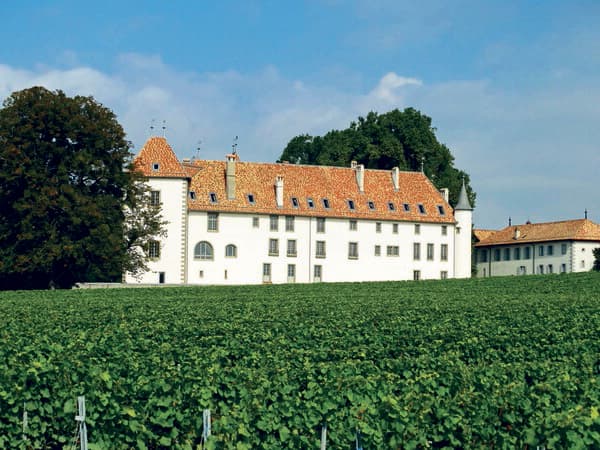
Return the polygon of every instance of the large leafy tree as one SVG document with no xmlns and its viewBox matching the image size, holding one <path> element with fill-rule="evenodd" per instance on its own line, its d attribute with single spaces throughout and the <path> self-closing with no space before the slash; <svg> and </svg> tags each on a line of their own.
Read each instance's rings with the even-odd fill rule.
<svg viewBox="0 0 600 450">
<path fill-rule="evenodd" d="M 69 97 L 60 91 L 50 91 L 39 86 L 14 93 L 5 100 L 0 112 L 0 288 L 24 288 L 69 287 L 78 281 L 119 281 L 124 269 L 134 270 L 145 262 L 132 260 L 133 248 L 148 234 L 160 234 L 161 221 L 155 210 L 150 212 L 153 221 L 137 225 L 131 215 L 144 204 L 144 188 L 134 172 L 127 170 L 130 159 L 129 144 L 114 114 L 91 97 L 79 96 Z"/>
<path fill-rule="evenodd" d="M 369 112 L 366 117 L 360 117 L 345 130 L 333 130 L 322 136 L 299 135 L 291 139 L 279 159 L 294 163 L 324 165 L 349 166 L 353 159 L 368 168 L 389 169 L 396 166 L 403 170 L 423 170 L 438 188 L 450 188 L 450 204 L 456 204 L 463 179 L 467 186 L 467 191 L 473 205 L 475 200 L 475 194 L 469 186 L 469 176 L 465 172 L 454 167 L 454 158 L 447 146 L 437 140 L 431 118 L 410 107 L 402 111 L 396 109 L 384 114 Z"/>
</svg>

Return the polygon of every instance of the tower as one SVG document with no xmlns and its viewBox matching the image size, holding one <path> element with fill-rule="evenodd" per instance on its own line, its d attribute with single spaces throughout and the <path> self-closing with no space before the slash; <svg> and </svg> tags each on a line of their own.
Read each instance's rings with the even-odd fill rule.
<svg viewBox="0 0 600 450">
<path fill-rule="evenodd" d="M 458 201 L 454 209 L 454 214 L 456 222 L 455 235 L 454 264 L 455 278 L 467 278 L 471 277 L 472 251 L 471 235 L 472 231 L 472 213 L 473 209 L 469 201 L 464 181 L 464 178 Z"/>
</svg>

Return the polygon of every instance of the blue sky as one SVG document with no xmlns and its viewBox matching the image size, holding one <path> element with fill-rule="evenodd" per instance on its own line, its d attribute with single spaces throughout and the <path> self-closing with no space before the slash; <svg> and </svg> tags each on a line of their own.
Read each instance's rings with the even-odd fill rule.
<svg viewBox="0 0 600 450">
<path fill-rule="evenodd" d="M 413 2 L 380 0 L 236 1 L 145 1 L 24 1 L 0 4 L 3 25 L 0 29 L 0 98 L 35 84 L 75 94 L 92 95 L 115 112 L 137 151 L 147 138 L 154 118 L 156 131 L 166 122 L 166 136 L 180 157 L 199 156 L 221 160 L 230 149 L 234 136 L 239 135 L 238 150 L 243 161 L 275 161 L 290 138 L 300 133 L 320 134 L 345 127 L 360 115 L 413 106 L 432 118 L 439 140 L 449 146 L 456 158 L 456 166 L 468 172 L 478 196 L 474 222 L 478 228 L 502 228 L 510 215 L 515 223 L 581 218 L 586 207 L 590 218 L 600 223 L 600 200 L 597 185 L 600 156 L 600 1 L 433 1 Z"/>
</svg>

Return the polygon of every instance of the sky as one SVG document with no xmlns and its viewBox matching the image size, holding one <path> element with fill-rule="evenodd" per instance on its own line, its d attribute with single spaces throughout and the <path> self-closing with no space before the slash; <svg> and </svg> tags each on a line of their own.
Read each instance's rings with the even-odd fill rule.
<svg viewBox="0 0 600 450">
<path fill-rule="evenodd" d="M 150 135 L 165 135 L 180 158 L 196 156 L 206 159 L 224 159 L 238 135 L 237 151 L 243 161 L 270 162 L 277 160 L 290 138 L 300 134 L 322 135 L 333 129 L 344 129 L 361 115 L 413 107 L 432 118 L 438 140 L 450 147 L 457 168 L 466 171 L 477 194 L 474 227 L 496 229 L 512 224 L 583 218 L 586 208 L 590 219 L 600 223 L 600 200 L 598 180 L 600 154 L 600 1 L 441 0 L 437 1 L 372 0 L 240 1 L 141 1 L 23 0 L 0 3 L 0 101 L 19 89 L 40 85 L 72 95 L 91 95 L 116 114 L 136 152 Z"/>
</svg>

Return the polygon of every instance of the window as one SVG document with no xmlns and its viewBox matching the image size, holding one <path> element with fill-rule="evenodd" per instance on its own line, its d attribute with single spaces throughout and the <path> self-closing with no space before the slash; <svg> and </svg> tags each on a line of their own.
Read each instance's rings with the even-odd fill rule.
<svg viewBox="0 0 600 450">
<path fill-rule="evenodd" d="M 427 260 L 433 260 L 434 258 L 434 244 L 432 243 L 428 243 L 427 246 Z"/>
<path fill-rule="evenodd" d="M 271 264 L 269 263 L 264 263 L 263 266 L 263 282 L 270 282 L 271 280 Z"/>
<path fill-rule="evenodd" d="M 154 171 L 158 171 L 160 167 L 159 163 L 153 163 L 152 166 L 152 170 Z"/>
<path fill-rule="evenodd" d="M 583 260 L 581 260 L 580 265 L 581 268 L 585 268 L 585 261 Z"/>
<path fill-rule="evenodd" d="M 285 219 L 285 228 L 287 232 L 292 232 L 294 231 L 295 217 L 293 216 L 286 216 Z"/>
<path fill-rule="evenodd" d="M 395 257 L 399 256 L 399 246 L 387 246 L 387 256 L 391 256 Z"/>
<path fill-rule="evenodd" d="M 297 256 L 297 244 L 296 240 L 289 239 L 291 240 L 287 240 L 287 256 L 289 257 L 293 257 Z"/>
<path fill-rule="evenodd" d="M 445 216 L 445 210 L 443 206 L 441 205 L 437 205 L 437 207 L 439 215 L 444 216 Z"/>
<path fill-rule="evenodd" d="M 317 233 L 324 233 L 325 231 L 325 218 L 319 217 L 316 220 L 316 229 Z"/>
<path fill-rule="evenodd" d="M 494 261 L 500 261 L 501 257 L 501 253 L 500 249 L 494 249 Z"/>
<path fill-rule="evenodd" d="M 324 241 L 316 241 L 316 249 L 315 256 L 318 258 L 325 258 L 326 256 L 326 242 Z"/>
<path fill-rule="evenodd" d="M 426 212 L 425 208 L 423 204 L 418 204 L 418 207 L 420 214 L 426 214 Z"/>
<path fill-rule="evenodd" d="M 153 259 L 157 259 L 160 258 L 160 244 L 157 240 L 152 240 L 148 242 L 148 257 Z"/>
<path fill-rule="evenodd" d="M 268 254 L 271 256 L 278 256 L 279 252 L 278 239 L 269 239 L 269 245 Z"/>
<path fill-rule="evenodd" d="M 420 224 L 415 224 L 414 227 L 414 234 L 418 235 L 420 234 L 420 230 L 421 230 Z"/>
<path fill-rule="evenodd" d="M 356 242 L 349 242 L 348 251 L 348 258 L 351 259 L 358 259 L 358 243 Z"/>
<path fill-rule="evenodd" d="M 215 204 L 218 202 L 216 193 L 212 192 L 209 195 L 210 203 Z"/>
<path fill-rule="evenodd" d="M 299 208 L 299 202 L 297 197 L 293 197 L 291 198 L 292 206 L 295 208 Z"/>
<path fill-rule="evenodd" d="M 315 282 L 320 282 L 322 279 L 322 266 L 320 265 L 315 265 L 314 267 L 313 274 L 313 278 Z"/>
<path fill-rule="evenodd" d="M 347 200 L 347 204 L 349 209 L 353 211 L 355 210 L 355 205 L 353 200 Z"/>
<path fill-rule="evenodd" d="M 252 220 L 252 224 L 253 228 L 259 228 L 259 217 L 253 217 Z"/>
<path fill-rule="evenodd" d="M 414 270 L 413 273 L 413 280 L 416 281 L 420 280 L 421 278 L 421 274 L 420 270 Z"/>
<path fill-rule="evenodd" d="M 410 205 L 408 203 L 404 203 L 403 206 L 403 208 L 405 212 L 409 212 L 410 210 Z"/>
<path fill-rule="evenodd" d="M 441 260 L 443 261 L 447 261 L 448 259 L 448 244 L 441 244 L 440 255 Z M 483 254 L 484 256 L 485 254 L 485 258 L 487 261 L 487 253 L 484 249 Z"/>
<path fill-rule="evenodd" d="M 388 209 L 391 211 L 395 211 L 395 206 L 393 202 L 388 202 Z"/>
<path fill-rule="evenodd" d="M 374 255 L 377 256 L 381 256 L 381 246 L 379 245 L 375 245 L 374 250 Z"/>
<path fill-rule="evenodd" d="M 566 265 L 564 262 L 562 265 L 561 263 L 560 273 L 566 273 Z"/>
<path fill-rule="evenodd" d="M 414 243 L 413 246 L 413 259 L 416 260 L 420 260 L 420 243 Z"/>
<path fill-rule="evenodd" d="M 539 265 L 538 268 L 538 274 L 544 274 L 544 267 L 543 265 Z"/>
<path fill-rule="evenodd" d="M 150 194 L 150 205 L 153 206 L 160 206 L 161 201 L 160 200 L 160 191 L 151 191 Z"/>
<path fill-rule="evenodd" d="M 287 271 L 287 281 L 288 283 L 292 283 L 295 282 L 296 267 L 295 264 L 288 264 Z"/>
<path fill-rule="evenodd" d="M 278 215 L 271 215 L 270 218 L 270 231 L 278 231 L 278 227 L 279 217 Z"/>
<path fill-rule="evenodd" d="M 232 244 L 228 244 L 225 248 L 225 256 L 228 257 L 233 258 L 237 257 L 237 248 L 236 246 Z"/>
<path fill-rule="evenodd" d="M 204 241 L 199 241 L 196 245 L 194 249 L 194 258 L 204 260 L 214 260 L 214 254 L 212 245 L 208 242 Z"/>
<path fill-rule="evenodd" d="M 525 247 L 524 250 L 524 259 L 530 259 L 531 257 L 531 247 Z"/>
<path fill-rule="evenodd" d="M 249 204 L 254 205 L 255 203 L 255 198 L 253 194 L 247 194 L 247 200 Z"/>
<path fill-rule="evenodd" d="M 448 272 L 446 271 L 441 271 L 440 274 L 440 279 L 444 280 L 448 278 Z"/>
<path fill-rule="evenodd" d="M 357 229 L 357 221 L 355 220 L 350 220 L 349 223 L 349 229 L 352 231 L 356 231 Z"/>
<path fill-rule="evenodd" d="M 553 266 L 552 264 L 548 264 L 547 269 L 547 273 L 552 274 L 553 272 Z"/>
<path fill-rule="evenodd" d="M 374 210 L 375 209 L 375 205 L 373 201 L 368 201 L 368 207 L 370 210 Z"/>
<path fill-rule="evenodd" d="M 218 231 L 218 213 L 208 213 L 208 231 Z"/>
<path fill-rule="evenodd" d="M 547 254 L 548 256 L 552 256 L 553 254 L 553 249 L 554 249 L 553 245 L 548 245 L 547 248 Z"/>
<path fill-rule="evenodd" d="M 479 258 L 478 256 L 478 261 L 482 263 L 488 262 L 487 261 L 487 250 L 483 249 L 478 249 L 477 251 Z"/>
<path fill-rule="evenodd" d="M 511 249 L 509 248 L 505 248 L 504 251 L 504 260 L 506 261 L 510 261 L 511 259 Z"/>
<path fill-rule="evenodd" d="M 519 266 L 517 274 L 520 275 L 526 275 L 526 266 Z"/>
<path fill-rule="evenodd" d="M 307 198 L 307 203 L 309 208 L 313 209 L 315 206 L 314 202 L 312 198 Z"/>
<path fill-rule="evenodd" d="M 514 259 L 516 260 L 520 260 L 521 258 L 521 254 L 520 249 L 521 248 L 517 247 L 515 248 L 514 249 Z"/>
<path fill-rule="evenodd" d="M 398 225 L 399 224 L 396 223 L 392 224 L 393 229 L 393 233 L 396 234 L 398 234 Z"/>
<path fill-rule="evenodd" d="M 447 225 L 442 225 L 441 230 L 441 234 L 444 236 L 448 235 L 447 234 Z"/>
<path fill-rule="evenodd" d="M 542 245 L 541 244 L 538 248 L 538 255 L 541 256 L 539 257 L 544 256 L 544 246 Z M 541 273 L 543 273 L 542 271 Z"/>
<path fill-rule="evenodd" d="M 322 201 L 323 206 L 325 209 L 329 209 L 330 208 L 330 204 L 329 199 L 325 198 L 323 198 Z"/>
<path fill-rule="evenodd" d="M 189 191 L 189 197 L 191 200 L 195 200 L 196 198 L 196 196 L 195 191 Z"/>
<path fill-rule="evenodd" d="M 381 233 L 382 227 L 382 226 L 381 222 L 376 222 L 375 224 L 375 228 L 377 233 Z"/>
<path fill-rule="evenodd" d="M 567 245 L 568 244 L 564 243 L 562 244 L 561 245 L 561 254 L 564 255 L 567 253 Z"/>
</svg>

